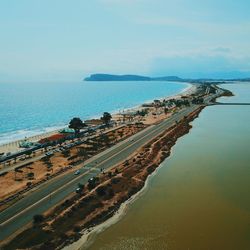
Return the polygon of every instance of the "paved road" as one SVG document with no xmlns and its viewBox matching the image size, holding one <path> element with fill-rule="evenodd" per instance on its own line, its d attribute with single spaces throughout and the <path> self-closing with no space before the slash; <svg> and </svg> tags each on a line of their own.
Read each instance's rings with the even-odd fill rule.
<svg viewBox="0 0 250 250">
<path fill-rule="evenodd" d="M 27 194 L 24 198 L 17 202 L 7 209 L 0 213 L 0 241 L 11 235 L 17 230 L 31 221 L 35 214 L 41 214 L 59 202 L 67 197 L 70 193 L 74 192 L 79 182 L 85 184 L 88 180 L 90 178 L 99 174 L 100 172 L 100 168 L 107 169 L 111 168 L 120 162 L 126 159 L 138 149 L 173 125 L 177 121 L 181 120 L 185 116 L 199 107 L 193 105 L 190 107 L 186 108 L 175 114 L 170 118 L 156 125 L 151 126 L 126 140 L 101 153 L 85 162 L 84 166 L 77 167 L 76 169 L 80 169 L 81 174 L 76 176 L 72 173 L 68 173 L 62 176 L 59 176 L 45 183 L 32 192 Z"/>
</svg>

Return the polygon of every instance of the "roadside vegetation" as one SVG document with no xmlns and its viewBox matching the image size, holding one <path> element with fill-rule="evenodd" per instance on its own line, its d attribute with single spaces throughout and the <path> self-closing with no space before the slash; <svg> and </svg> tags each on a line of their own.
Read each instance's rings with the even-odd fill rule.
<svg viewBox="0 0 250 250">
<path fill-rule="evenodd" d="M 142 189 L 147 178 L 159 165 L 164 159 L 170 155 L 170 150 L 180 136 L 187 134 L 191 127 L 189 123 L 197 117 L 201 109 L 193 113 L 166 131 L 146 145 L 139 151 L 134 153 L 131 157 L 108 172 L 102 173 L 97 177 L 90 179 L 86 185 L 79 184 L 80 191 L 73 194 L 52 210 L 48 212 L 42 217 L 38 214 L 34 220 L 33 226 L 25 231 L 21 235 L 21 241 L 19 235 L 7 245 L 3 249 L 27 248 L 36 246 L 35 249 L 59 249 L 66 245 L 75 241 L 81 237 L 81 231 L 92 227 L 110 218 L 119 208 L 121 204 Z"/>
<path fill-rule="evenodd" d="M 80 144 L 72 146 L 72 147 L 64 150 L 44 157 L 38 161 L 28 163 L 21 166 L 0 176 L 0 185 L 1 191 L 0 198 L 0 202 L 6 201 L 0 207 L 0 211 L 8 206 L 9 202 L 8 201 L 18 199 L 26 192 L 50 179 L 66 172 L 67 171 L 73 171 L 73 167 L 84 162 L 91 157 L 101 152 L 111 146 L 127 138 L 146 127 L 143 125 L 139 126 L 135 124 L 133 125 L 129 125 L 99 134 L 99 135 L 92 139 L 88 139 Z"/>
</svg>

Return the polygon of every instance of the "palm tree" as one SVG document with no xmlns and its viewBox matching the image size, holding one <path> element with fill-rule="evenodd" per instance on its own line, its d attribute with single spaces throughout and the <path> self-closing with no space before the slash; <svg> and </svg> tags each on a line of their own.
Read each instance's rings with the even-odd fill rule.
<svg viewBox="0 0 250 250">
<path fill-rule="evenodd" d="M 75 133 L 75 135 L 79 134 L 81 127 L 82 129 L 85 125 L 86 126 L 80 118 L 75 117 L 75 118 L 72 119 L 69 123 L 69 128 L 70 128 L 74 129 Z"/>
<path fill-rule="evenodd" d="M 101 116 L 101 120 L 105 123 L 104 124 L 108 126 L 112 118 L 111 114 L 107 112 L 104 112 L 102 118 Z"/>
</svg>

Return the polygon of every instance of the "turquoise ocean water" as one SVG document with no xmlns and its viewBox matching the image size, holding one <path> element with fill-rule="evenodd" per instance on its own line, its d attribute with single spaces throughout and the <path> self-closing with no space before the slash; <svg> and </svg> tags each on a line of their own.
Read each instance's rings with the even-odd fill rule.
<svg viewBox="0 0 250 250">
<path fill-rule="evenodd" d="M 0 108 L 0 144 L 3 144 L 15 140 L 53 130 L 66 125 L 71 118 L 76 116 L 84 119 L 99 116 L 105 111 L 113 112 L 133 107 L 147 101 L 166 96 L 170 96 L 179 92 L 186 88 L 188 84 L 181 84 L 165 82 L 42 82 L 40 83 L 1 83 Z"/>
</svg>

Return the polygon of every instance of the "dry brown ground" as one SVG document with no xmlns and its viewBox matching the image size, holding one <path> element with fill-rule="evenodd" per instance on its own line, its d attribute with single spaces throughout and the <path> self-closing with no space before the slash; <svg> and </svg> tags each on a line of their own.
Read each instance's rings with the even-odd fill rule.
<svg viewBox="0 0 250 250">
<path fill-rule="evenodd" d="M 128 199 L 142 188 L 149 174 L 153 172 L 165 158 L 169 156 L 172 147 L 180 136 L 187 134 L 191 127 L 189 124 L 199 113 L 201 109 L 192 114 L 186 119 L 166 131 L 136 152 L 131 157 L 108 172 L 99 176 L 94 186 L 85 185 L 82 193 L 73 195 L 45 215 L 45 221 L 36 227 L 35 233 L 31 233 L 31 229 L 26 230 L 7 246 L 14 247 L 13 242 L 18 242 L 18 239 L 22 238 L 22 243 L 19 247 L 27 248 L 36 245 L 36 249 L 53 249 L 60 248 L 66 244 L 76 240 L 81 236 L 80 231 L 87 228 L 94 226 L 104 221 L 108 218 L 112 216 L 122 203 Z M 47 235 L 46 241 L 42 236 Z"/>
<path fill-rule="evenodd" d="M 70 165 L 79 163 L 104 150 L 111 145 L 116 143 L 136 133 L 142 129 L 134 125 L 130 126 L 127 126 L 107 133 L 108 139 L 107 138 L 108 144 L 104 141 L 100 141 L 99 139 L 90 140 L 88 144 L 82 144 L 81 146 L 77 146 L 70 149 L 68 153 L 56 153 L 51 157 L 49 159 L 51 163 L 52 167 L 50 169 L 46 167 L 48 164 L 42 160 L 36 161 L 30 166 L 21 168 L 22 173 L 18 173 L 13 170 L 2 176 L 0 176 L 0 199 L 2 200 L 10 196 L 15 194 L 21 190 L 23 190 L 27 187 L 27 183 L 32 182 L 33 185 L 43 180 L 47 179 L 48 175 L 52 175 L 57 173 L 61 171 Z M 34 178 L 30 180 L 27 175 L 30 172 L 34 173 Z M 84 154 L 80 156 L 79 152 L 81 148 L 84 150 Z M 67 171 L 73 171 L 73 169 L 67 169 Z M 96 147 L 95 142 L 98 142 Z"/>
</svg>

